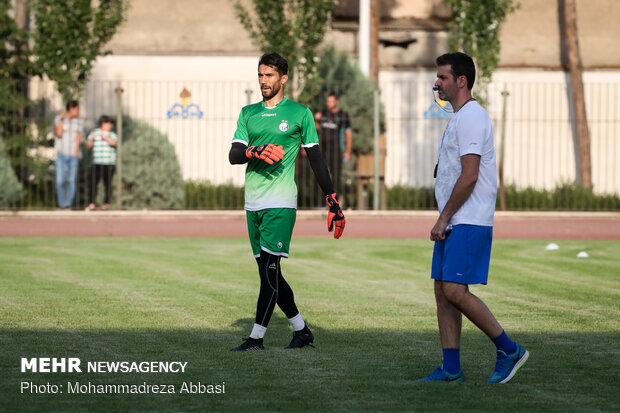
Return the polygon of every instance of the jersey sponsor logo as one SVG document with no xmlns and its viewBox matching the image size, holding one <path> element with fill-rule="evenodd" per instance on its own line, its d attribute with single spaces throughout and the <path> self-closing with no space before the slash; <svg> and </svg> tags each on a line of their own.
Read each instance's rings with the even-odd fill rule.
<svg viewBox="0 0 620 413">
<path fill-rule="evenodd" d="M 288 121 L 284 120 L 280 123 L 279 128 L 279 129 L 281 132 L 285 132 L 288 131 L 289 127 Z"/>
<path fill-rule="evenodd" d="M 338 129 L 338 123 L 331 121 L 324 121 L 326 122 L 322 122 L 321 126 L 324 128 L 333 129 Z"/>
<path fill-rule="evenodd" d="M 262 117 L 273 117 L 278 115 L 275 113 L 265 113 L 260 116 Z"/>
</svg>

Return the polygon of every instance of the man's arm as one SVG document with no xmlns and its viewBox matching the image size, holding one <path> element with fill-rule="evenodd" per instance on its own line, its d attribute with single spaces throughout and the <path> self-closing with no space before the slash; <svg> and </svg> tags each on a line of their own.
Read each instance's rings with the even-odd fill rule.
<svg viewBox="0 0 620 413">
<path fill-rule="evenodd" d="M 63 126 L 64 112 L 61 112 L 59 116 L 59 121 L 54 124 L 54 128 L 55 136 L 58 138 L 62 138 L 63 130 Z"/>
<path fill-rule="evenodd" d="M 234 165 L 237 164 L 243 164 L 248 163 L 249 159 L 246 155 L 247 146 L 241 143 L 237 142 L 233 142 L 231 148 L 229 152 L 229 162 Z"/>
<path fill-rule="evenodd" d="M 476 154 L 467 154 L 460 157 L 462 170 L 460 175 L 456 182 L 451 195 L 436 223 L 432 229 L 430 235 L 431 241 L 440 241 L 445 239 L 445 232 L 451 218 L 460 208 L 466 201 L 474 190 L 478 178 L 479 166 L 481 157 Z"/>
<path fill-rule="evenodd" d="M 318 145 L 305 148 L 308 159 L 317 181 L 326 196 L 334 193 L 333 183 L 324 157 Z"/>
<path fill-rule="evenodd" d="M 87 149 L 91 149 L 94 145 L 94 141 L 95 137 L 93 132 L 91 132 L 88 136 L 85 145 Z"/>
<path fill-rule="evenodd" d="M 320 125 L 320 121 L 322 118 L 322 114 L 321 112 L 317 112 L 314 116 L 315 123 L 315 127 L 318 133 L 318 130 L 319 132 L 321 128 Z"/>
<path fill-rule="evenodd" d="M 77 157 L 79 157 L 80 146 L 81 144 L 82 133 L 83 132 L 79 131 L 76 133 L 75 142 L 75 150 L 74 155 Z"/>
<path fill-rule="evenodd" d="M 334 238 L 339 239 L 342 235 L 345 228 L 346 222 L 344 215 L 337 199 L 337 194 L 334 193 L 333 183 L 330 177 L 328 169 L 323 155 L 318 145 L 305 148 L 307 156 L 316 178 L 326 197 L 328 209 L 328 219 L 327 224 L 329 232 L 334 232 Z"/>
<path fill-rule="evenodd" d="M 281 160 L 285 154 L 282 145 L 266 144 L 258 146 L 251 146 L 247 147 L 244 143 L 234 142 L 229 153 L 229 160 L 231 164 L 242 164 L 247 162 L 251 159 L 259 159 L 271 165 Z M 240 153 L 242 149 L 244 160 Z"/>
<path fill-rule="evenodd" d="M 346 163 L 350 160 L 352 152 L 352 130 L 353 129 L 349 128 L 345 130 L 345 151 L 344 156 Z"/>
</svg>

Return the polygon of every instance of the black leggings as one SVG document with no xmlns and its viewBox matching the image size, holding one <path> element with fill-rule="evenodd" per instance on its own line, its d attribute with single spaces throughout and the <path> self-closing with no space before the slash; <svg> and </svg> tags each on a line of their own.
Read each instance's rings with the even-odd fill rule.
<svg viewBox="0 0 620 413">
<path fill-rule="evenodd" d="M 91 192 L 90 203 L 94 204 L 96 202 L 98 185 L 100 180 L 103 179 L 104 186 L 105 190 L 104 203 L 109 204 L 110 202 L 112 186 L 112 178 L 114 174 L 115 169 L 115 165 L 107 165 L 93 164 L 92 167 L 91 188 Z"/>
<path fill-rule="evenodd" d="M 262 250 L 260 256 L 256 259 L 258 266 L 261 283 L 257 306 L 255 323 L 265 327 L 269 324 L 276 302 L 288 319 L 293 318 L 299 313 L 294 300 L 294 294 L 291 288 L 282 275 L 280 265 L 280 261 L 281 257 L 270 254 Z"/>
</svg>

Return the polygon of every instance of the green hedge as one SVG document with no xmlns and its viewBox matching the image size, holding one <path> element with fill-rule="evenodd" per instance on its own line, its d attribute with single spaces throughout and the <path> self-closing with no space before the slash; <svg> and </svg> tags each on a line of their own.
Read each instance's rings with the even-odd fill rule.
<svg viewBox="0 0 620 413">
<path fill-rule="evenodd" d="M 596 195 L 591 191 L 578 186 L 566 184 L 558 186 L 555 190 L 537 190 L 530 188 L 519 190 L 514 186 L 506 186 L 506 198 L 507 210 L 516 211 L 556 210 L 577 211 L 620 211 L 620 197 L 614 194 Z M 185 208 L 214 210 L 221 209 L 242 209 L 244 202 L 243 188 L 231 184 L 219 185 L 214 185 L 208 182 L 196 182 L 190 181 L 185 183 Z M 434 188 L 427 187 L 417 188 L 397 185 L 387 188 L 387 210 L 436 210 L 437 206 L 434 194 Z M 373 186 L 369 185 L 366 199 L 367 203 L 366 210 L 372 209 L 373 197 Z M 356 198 L 355 194 L 347 194 L 347 199 L 353 200 L 347 205 L 355 209 L 360 209 L 355 203 Z M 304 205 L 300 198 L 299 209 L 309 208 L 314 209 L 316 205 Z M 499 197 L 495 208 L 500 209 Z M 347 188 L 353 190 L 352 185 Z"/>
<path fill-rule="evenodd" d="M 244 205 L 244 191 L 243 187 L 238 187 L 231 184 L 214 185 L 209 182 L 185 181 L 185 209 L 212 210 L 235 209 L 243 209 Z"/>
<path fill-rule="evenodd" d="M 506 187 L 506 198 L 507 210 L 518 211 L 620 211 L 620 197 L 615 194 L 608 194 L 598 195 L 589 190 L 574 185 L 566 184 L 559 186 L 553 190 L 537 190 L 530 188 L 520 190 L 513 186 Z M 244 188 L 230 184 L 216 185 L 209 182 L 185 181 L 183 185 L 184 189 L 184 197 L 183 208 L 193 210 L 242 210 L 244 205 Z M 386 202 L 388 210 L 437 210 L 437 205 L 434 196 L 434 189 L 427 187 L 417 188 L 402 186 L 387 187 L 387 198 Z M 24 188 L 21 208 L 27 209 L 36 208 L 52 208 L 55 204 L 53 193 L 53 181 L 47 181 L 45 195 L 35 193 L 28 187 Z M 346 206 L 355 209 L 360 209 L 356 202 L 355 185 L 349 185 L 346 196 L 348 200 Z M 366 198 L 367 203 L 366 210 L 372 209 L 373 197 L 373 188 L 370 184 Z M 315 205 L 304 205 L 300 197 L 299 209 L 317 208 Z M 495 209 L 500 210 L 499 196 Z"/>
<path fill-rule="evenodd" d="M 0 137 L 0 209 L 8 209 L 10 205 L 20 198 L 22 191 L 22 185 L 16 177 L 9 158 L 6 153 L 4 141 L 2 137 Z"/>
<path fill-rule="evenodd" d="M 616 194 L 595 194 L 591 189 L 587 189 L 573 184 L 564 184 L 557 187 L 553 190 L 538 190 L 530 188 L 519 190 L 513 185 L 506 187 L 506 205 L 508 210 L 556 210 L 589 211 L 616 211 L 620 210 L 620 197 Z M 500 206 L 498 196 L 497 209 Z"/>
<path fill-rule="evenodd" d="M 511 211 L 548 210 L 589 211 L 620 211 L 620 197 L 616 194 L 596 194 L 591 190 L 572 184 L 563 184 L 552 190 L 539 190 L 531 188 L 518 189 L 513 185 L 506 187 L 506 208 Z M 401 186 L 394 186 L 387 189 L 387 207 L 391 210 L 426 209 L 437 209 L 433 188 L 416 188 Z M 496 209 L 500 210 L 500 200 L 498 195 Z M 369 199 L 372 200 L 372 187 L 369 191 Z"/>
</svg>

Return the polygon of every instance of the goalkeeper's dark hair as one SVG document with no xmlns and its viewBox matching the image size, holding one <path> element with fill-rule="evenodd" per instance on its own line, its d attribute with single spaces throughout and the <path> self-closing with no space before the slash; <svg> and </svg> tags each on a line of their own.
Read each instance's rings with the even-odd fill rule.
<svg viewBox="0 0 620 413">
<path fill-rule="evenodd" d="M 455 79 L 461 76 L 465 76 L 467 79 L 467 86 L 470 91 L 472 89 L 475 81 L 476 72 L 475 65 L 472 58 L 467 54 L 460 52 L 456 52 L 452 53 L 447 53 L 440 56 L 436 59 L 437 66 L 451 65 L 451 72 Z"/>
<path fill-rule="evenodd" d="M 287 60 L 283 58 L 283 57 L 276 53 L 268 53 L 263 55 L 262 55 L 259 61 L 259 66 L 264 65 L 269 66 L 275 69 L 279 74 L 281 76 L 288 74 L 288 64 Z"/>
</svg>

